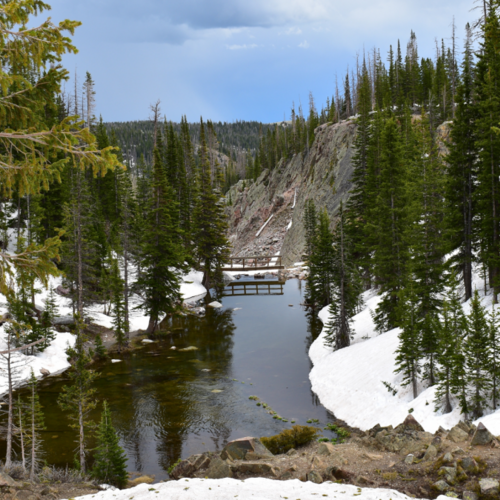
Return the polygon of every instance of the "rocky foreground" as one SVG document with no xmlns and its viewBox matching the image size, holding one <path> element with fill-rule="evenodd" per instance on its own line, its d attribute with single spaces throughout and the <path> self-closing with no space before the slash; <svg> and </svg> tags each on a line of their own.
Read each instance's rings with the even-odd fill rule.
<svg viewBox="0 0 500 500">
<path fill-rule="evenodd" d="M 394 489 L 413 497 L 433 498 L 442 495 L 469 500 L 477 500 L 483 498 L 498 498 L 500 485 L 500 443 L 481 423 L 478 427 L 462 422 L 449 431 L 441 429 L 435 434 L 426 433 L 410 414 L 404 422 L 396 428 L 376 426 L 367 432 L 353 431 L 347 442 L 336 445 L 326 442 L 314 442 L 297 450 L 293 449 L 283 455 L 273 455 L 255 438 L 245 438 L 230 442 L 221 453 L 207 453 L 192 456 L 178 464 L 171 474 L 174 479 L 187 478 L 208 478 L 215 479 L 228 478 L 243 479 L 263 477 L 279 480 L 297 479 L 319 484 L 328 481 L 364 487 Z"/>
</svg>

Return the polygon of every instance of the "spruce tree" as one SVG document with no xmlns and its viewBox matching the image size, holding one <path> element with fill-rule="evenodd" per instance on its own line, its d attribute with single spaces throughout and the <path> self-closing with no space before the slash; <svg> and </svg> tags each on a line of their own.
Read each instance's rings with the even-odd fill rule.
<svg viewBox="0 0 500 500">
<path fill-rule="evenodd" d="M 475 419 L 482 417 L 487 404 L 487 400 L 492 386 L 487 370 L 488 350 L 488 324 L 484 308 L 481 303 L 477 289 L 475 290 L 471 301 L 471 311 L 467 318 L 467 328 L 468 334 L 464 346 L 465 359 L 466 363 L 467 397 L 467 405 L 472 418 Z"/>
<path fill-rule="evenodd" d="M 499 405 L 500 387 L 500 318 L 497 309 L 493 306 L 488 318 L 488 358 L 487 367 L 489 378 L 491 382 L 491 393 L 490 398 L 493 411 L 496 411 Z"/>
<path fill-rule="evenodd" d="M 119 444 L 119 440 L 111 420 L 111 413 L 108 404 L 104 400 L 103 407 L 103 411 L 101 415 L 101 421 L 96 432 L 97 446 L 95 449 L 94 464 L 92 472 L 92 476 L 96 479 L 105 483 L 121 488 L 125 487 L 128 481 L 128 475 L 126 467 L 127 458 L 123 450 Z"/>
<path fill-rule="evenodd" d="M 128 339 L 129 327 L 125 312 L 124 289 L 124 282 L 121 277 L 117 259 L 113 259 L 111 273 L 110 285 L 112 306 L 113 322 L 115 337 L 118 347 L 118 352 L 121 352 Z"/>
</svg>

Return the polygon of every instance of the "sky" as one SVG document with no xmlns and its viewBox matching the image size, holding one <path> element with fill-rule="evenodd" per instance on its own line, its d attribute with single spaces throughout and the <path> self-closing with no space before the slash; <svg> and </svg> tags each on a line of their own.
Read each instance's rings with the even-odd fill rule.
<svg viewBox="0 0 500 500">
<path fill-rule="evenodd" d="M 399 38 L 404 49 L 412 30 L 416 32 L 420 56 L 434 57 L 436 39 L 450 43 L 454 18 L 461 48 L 466 23 L 479 17 L 472 0 L 47 0 L 53 11 L 41 14 L 58 23 L 62 18 L 82 21 L 73 38 L 80 53 L 64 56 L 63 63 L 72 74 L 77 73 L 80 83 L 88 70 L 96 83 L 96 109 L 105 121 L 123 121 L 149 119 L 151 104 L 160 99 L 162 112 L 169 120 L 178 121 L 185 114 L 190 122 L 203 118 L 216 121 L 255 120 L 268 123 L 288 119 L 293 103 L 307 108 L 311 91 L 319 108 L 334 94 L 336 79 L 343 80 L 347 67 L 355 68 L 357 58 L 378 46 L 384 59 L 391 44 L 395 46 Z"/>
</svg>

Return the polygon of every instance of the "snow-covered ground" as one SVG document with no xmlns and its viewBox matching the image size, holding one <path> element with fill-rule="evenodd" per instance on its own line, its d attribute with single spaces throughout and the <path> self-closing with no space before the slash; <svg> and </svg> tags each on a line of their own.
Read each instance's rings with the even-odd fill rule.
<svg viewBox="0 0 500 500">
<path fill-rule="evenodd" d="M 75 337 L 69 333 L 56 333 L 56 337 L 49 347 L 43 352 L 32 356 L 16 353 L 16 361 L 21 366 L 19 373 L 17 384 L 21 385 L 30 377 L 32 368 L 37 379 L 42 377 L 40 370 L 43 368 L 49 371 L 51 375 L 61 373 L 70 367 L 66 354 L 67 347 L 75 344 Z M 181 294 L 186 301 L 202 298 L 207 291 L 201 283 L 203 276 L 202 272 L 192 271 L 182 277 Z M 137 299 L 132 297 L 130 307 L 130 330 L 147 329 L 149 318 L 140 310 L 133 309 L 137 304 Z M 112 327 L 113 317 L 103 313 L 103 306 L 96 305 L 88 309 L 88 315 L 97 324 L 108 328 Z M 70 299 L 55 294 L 59 316 L 69 316 L 73 313 Z M 0 395 L 8 391 L 4 362 L 0 359 Z M 43 307 L 49 291 L 40 286 L 41 293 L 36 295 L 35 303 Z M 7 349 L 4 326 L 0 326 L 0 351 Z M 7 312 L 7 304 L 4 296 L 0 294 L 0 317 Z M 55 289 L 61 284 L 61 278 L 50 278 L 50 286 Z"/>
<path fill-rule="evenodd" d="M 316 484 L 311 482 L 302 482 L 298 480 L 280 481 L 261 478 L 255 478 L 242 481 L 233 479 L 185 479 L 152 485 L 142 484 L 132 489 L 122 490 L 108 490 L 96 494 L 79 497 L 74 500 L 148 500 L 168 498 L 170 500 L 231 500 L 235 498 L 247 500 L 273 500 L 284 499 L 317 500 L 324 497 L 346 500 L 355 496 L 360 500 L 406 500 L 410 497 L 393 490 L 383 489 L 358 488 L 354 486 L 331 483 Z M 443 500 L 449 497 L 438 497 L 438 500 Z"/>
<path fill-rule="evenodd" d="M 402 375 L 395 374 L 395 352 L 399 344 L 399 329 L 395 329 L 380 335 L 376 332 L 372 316 L 381 298 L 371 291 L 364 294 L 364 308 L 354 319 L 353 328 L 355 335 L 350 347 L 334 352 L 330 347 L 325 346 L 325 328 L 311 347 L 309 353 L 314 366 L 310 374 L 312 389 L 319 397 L 322 404 L 338 418 L 365 431 L 377 424 L 384 426 L 391 425 L 395 426 L 403 422 L 410 411 L 425 430 L 434 433 L 440 426 L 449 429 L 463 419 L 455 400 L 454 409 L 450 414 L 434 411 L 435 388 L 420 384 L 418 397 L 414 400 L 410 386 L 402 387 Z M 479 419 L 495 435 L 500 435 L 500 409 Z M 480 294 L 483 305 L 491 309 L 491 295 L 484 295 L 482 279 L 475 275 L 474 284 Z M 328 323 L 328 308 L 324 308 L 319 315 L 324 324 Z M 462 305 L 466 314 L 470 313 L 470 301 Z M 383 383 L 387 383 L 398 392 L 394 396 Z"/>
</svg>

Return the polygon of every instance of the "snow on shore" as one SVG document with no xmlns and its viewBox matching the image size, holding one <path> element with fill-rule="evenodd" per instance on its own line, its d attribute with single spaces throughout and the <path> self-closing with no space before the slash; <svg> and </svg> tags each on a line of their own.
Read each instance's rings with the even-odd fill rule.
<svg viewBox="0 0 500 500">
<path fill-rule="evenodd" d="M 233 479 L 185 479 L 152 485 L 142 484 L 132 489 L 122 490 L 109 490 L 76 498 L 75 500 L 148 500 L 167 498 L 171 500 L 232 500 L 236 497 L 243 500 L 276 500 L 284 498 L 307 500 L 316 500 L 323 497 L 334 498 L 341 500 L 352 499 L 353 496 L 357 496 L 359 500 L 407 500 L 409 497 L 397 491 L 386 489 L 359 488 L 354 486 L 331 483 L 316 484 L 311 482 L 302 482 L 298 480 L 280 481 L 261 478 L 255 478 L 242 481 Z"/>
<path fill-rule="evenodd" d="M 31 356 L 20 353 L 15 354 L 16 363 L 19 360 L 20 369 L 16 385 L 22 385 L 30 378 L 32 368 L 37 379 L 43 377 L 40 371 L 43 367 L 53 375 L 63 372 L 70 367 L 66 354 L 67 348 L 75 344 L 75 337 L 70 333 L 60 333 L 54 332 L 56 336 L 52 343 L 44 352 Z M 181 294 L 184 300 L 189 300 L 195 298 L 202 298 L 207 291 L 202 284 L 203 272 L 192 271 L 182 277 Z M 130 325 L 131 331 L 147 328 L 149 319 L 142 311 L 133 309 L 137 304 L 137 300 L 134 296 L 131 300 Z M 102 305 L 94 305 L 88 309 L 88 314 L 96 324 L 112 329 L 113 318 L 103 313 Z M 55 295 L 59 316 L 72 316 L 73 312 L 70 300 L 57 294 Z M 5 370 L 5 363 L 0 357 L 0 395 L 5 394 L 8 388 Z M 0 352 L 7 349 L 5 328 L 0 325 Z M 43 307 L 48 294 L 47 290 L 42 288 L 41 293 L 36 295 L 36 304 Z M 0 294 L 0 317 L 7 312 L 7 304 L 4 296 Z M 55 289 L 61 284 L 61 278 L 50 278 L 50 286 Z"/>
<path fill-rule="evenodd" d="M 380 335 L 375 331 L 372 314 L 381 298 L 372 291 L 364 293 L 364 309 L 354 318 L 353 329 L 355 333 L 351 346 L 335 352 L 325 345 L 326 332 L 325 327 L 310 349 L 309 354 L 314 366 L 310 373 L 312 389 L 319 397 L 322 404 L 338 418 L 353 426 L 367 430 L 378 424 L 384 426 L 401 424 L 410 411 L 426 431 L 434 433 L 440 426 L 449 429 L 463 419 L 455 400 L 453 412 L 443 415 L 441 411 L 435 412 L 435 388 L 420 383 L 418 389 L 419 396 L 414 400 L 410 386 L 402 387 L 402 376 L 394 373 L 395 367 L 395 352 L 399 344 L 399 329 L 395 329 Z M 500 410 L 480 418 L 476 424 L 480 421 L 495 435 L 500 435 Z M 329 312 L 327 306 L 318 314 L 325 326 L 328 322 Z M 482 304 L 491 310 L 491 296 L 482 294 Z M 476 275 L 475 286 L 481 291 L 482 280 Z M 466 314 L 470 312 L 470 301 L 462 305 Z M 385 382 L 396 391 L 395 396 L 383 382 Z"/>
</svg>

